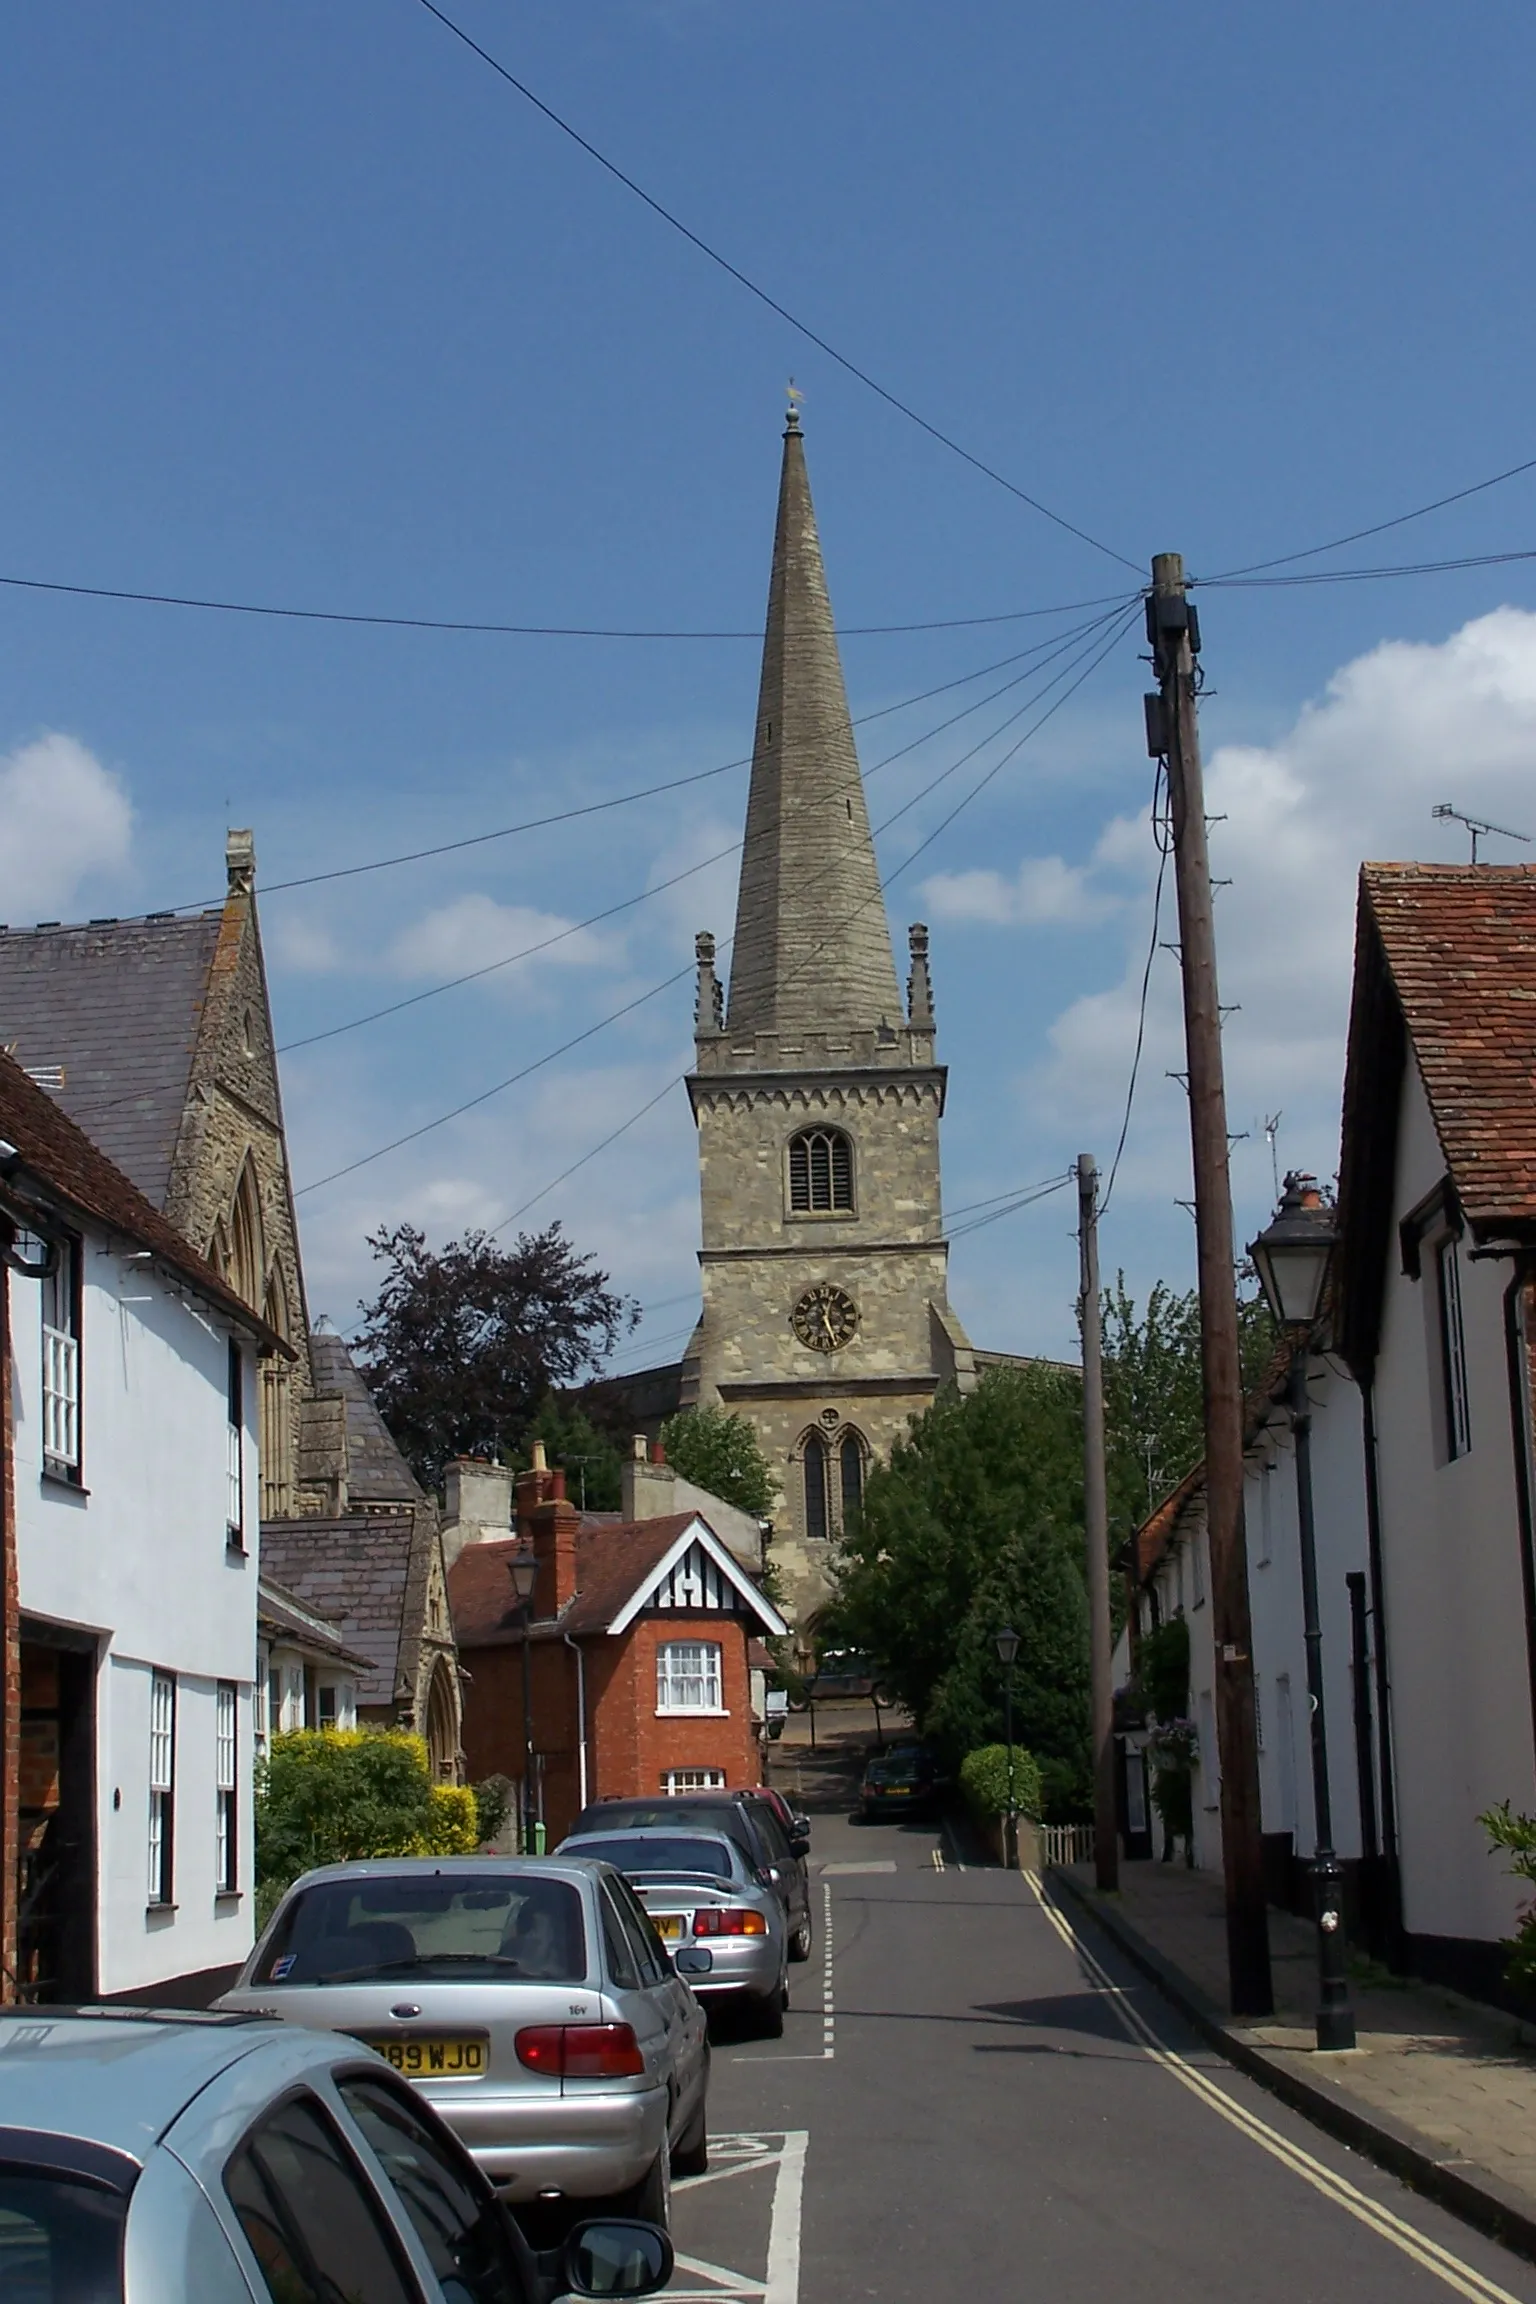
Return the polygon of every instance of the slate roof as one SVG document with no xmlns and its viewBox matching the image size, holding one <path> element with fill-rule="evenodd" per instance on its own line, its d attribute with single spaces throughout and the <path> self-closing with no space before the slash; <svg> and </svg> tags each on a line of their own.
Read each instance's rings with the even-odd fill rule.
<svg viewBox="0 0 1536 2304">
<path fill-rule="evenodd" d="M 157 1261 L 189 1282 L 205 1300 L 271 1348 L 290 1350 L 199 1255 L 132 1183 L 12 1058 L 0 1053 L 0 1138 L 19 1154 L 19 1165 L 0 1156 L 0 1189 L 7 1185 L 13 1207 L 25 1201 L 29 1173 L 45 1188 L 45 1198 L 54 1197 L 81 1218 L 92 1219 L 153 1252 Z"/>
<path fill-rule="evenodd" d="M 257 1628 L 269 1638 L 285 1639 L 361 1671 L 372 1671 L 372 1659 L 346 1646 L 336 1626 L 313 1614 L 302 1602 L 263 1573 L 258 1580 Z"/>
<path fill-rule="evenodd" d="M 0 930 L 0 1044 L 28 1070 L 62 1069 L 59 1103 L 158 1208 L 165 1202 L 222 915 L 215 909 L 191 916 Z"/>
<path fill-rule="evenodd" d="M 342 1337 L 327 1331 L 315 1331 L 309 1339 L 310 1359 L 316 1393 L 341 1395 L 345 1404 L 347 1451 L 347 1499 L 350 1507 L 368 1509 L 413 1505 L 422 1500 L 422 1491 L 386 1426 L 374 1400 Z"/>
<path fill-rule="evenodd" d="M 340 1519 L 302 1518 L 263 1523 L 261 1533 L 262 1571 L 300 1598 L 303 1606 L 335 1626 L 346 1643 L 372 1667 L 359 1684 L 358 1701 L 367 1706 L 393 1703 L 399 1671 L 405 1599 L 416 1537 L 415 1513 L 350 1515 Z"/>
<path fill-rule="evenodd" d="M 633 1594 L 659 1566 L 674 1543 L 700 1515 L 690 1512 L 578 1531 L 576 1539 L 577 1595 L 563 1615 L 546 1626 L 548 1636 L 603 1634 Z M 449 1570 L 449 1597 L 459 1649 L 500 1644 L 521 1637 L 521 1613 L 513 1597 L 507 1562 L 526 1547 L 514 1537 L 467 1545 Z"/>
</svg>

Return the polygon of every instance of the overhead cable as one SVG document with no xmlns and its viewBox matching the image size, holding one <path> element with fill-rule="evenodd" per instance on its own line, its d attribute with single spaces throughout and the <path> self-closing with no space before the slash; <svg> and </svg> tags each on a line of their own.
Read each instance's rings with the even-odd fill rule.
<svg viewBox="0 0 1536 2304">
<path fill-rule="evenodd" d="M 469 34 L 433 0 L 419 0 L 425 10 L 527 102 L 674 231 L 843 370 L 922 431 L 1054 525 L 1140 575 L 1140 566 L 1052 509 L 981 459 L 882 384 L 761 286 L 653 196 Z"/>
<path fill-rule="evenodd" d="M 1129 1132 L 1145 1038 L 1150 981 L 1159 941 L 1160 912 L 1171 838 L 1164 836 L 1157 813 L 1165 772 L 1164 762 L 1159 760 L 1154 779 L 1152 820 L 1160 858 L 1154 888 L 1150 936 L 1140 989 L 1137 1028 L 1119 1136 L 1098 1214 L 1102 1217 L 1109 1207 Z"/>
<path fill-rule="evenodd" d="M 1536 469 L 1536 458 L 1532 458 L 1393 518 L 1354 530 L 1325 543 L 1225 572 L 1211 582 L 1251 575 L 1321 555 L 1412 522 L 1480 494 Z"/>
<path fill-rule="evenodd" d="M 1404 564 L 1394 564 L 1328 571 L 1306 571 L 1283 575 L 1232 575 L 1210 578 L 1190 578 L 1190 585 L 1205 588 L 1291 588 L 1414 577 L 1513 564 L 1536 559 L 1536 549 L 1523 549 Z"/>
</svg>

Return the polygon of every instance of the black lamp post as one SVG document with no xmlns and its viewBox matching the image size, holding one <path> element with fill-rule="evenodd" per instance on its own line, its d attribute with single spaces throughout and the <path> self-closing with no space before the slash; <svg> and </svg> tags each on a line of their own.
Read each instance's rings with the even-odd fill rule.
<svg viewBox="0 0 1536 2304">
<path fill-rule="evenodd" d="M 1319 1314 L 1330 1256 L 1337 1237 L 1334 1213 L 1310 1176 L 1294 1172 L 1287 1174 L 1281 1206 L 1271 1224 L 1249 1248 L 1273 1316 L 1291 1344 L 1287 1397 L 1296 1450 L 1299 1539 L 1314 1805 L 1315 1851 L 1312 1870 L 1318 1937 L 1319 1995 L 1315 2043 L 1320 2050 L 1352 2049 L 1356 2044 L 1356 2028 L 1348 1987 L 1340 1869 L 1333 1845 L 1310 1453 L 1311 1414 L 1306 1372 L 1310 1335 Z"/>
<path fill-rule="evenodd" d="M 996 1651 L 1004 1673 L 1005 1740 L 1007 1757 L 1006 1795 L 1007 1805 L 1004 1828 L 1004 1862 L 1011 1870 L 1017 1865 L 1017 1840 L 1013 1719 L 1013 1674 L 1020 1638 L 1010 1626 L 995 1634 Z"/>
<path fill-rule="evenodd" d="M 522 1697 L 524 1748 L 520 1849 L 523 1854 L 531 1853 L 534 1843 L 534 1745 L 531 1705 L 531 1636 L 532 1608 L 538 1565 L 535 1553 L 528 1551 L 512 1555 L 508 1565 L 514 1593 L 522 1615 Z"/>
</svg>

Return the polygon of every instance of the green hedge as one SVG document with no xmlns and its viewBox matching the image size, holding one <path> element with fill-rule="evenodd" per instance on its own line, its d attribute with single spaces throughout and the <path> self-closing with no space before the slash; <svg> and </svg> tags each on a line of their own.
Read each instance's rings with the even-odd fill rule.
<svg viewBox="0 0 1536 2304">
<path fill-rule="evenodd" d="M 974 1750 L 963 1760 L 959 1773 L 960 1787 L 974 1813 L 983 1818 L 994 1818 L 1008 1812 L 1008 1746 L 994 1743 Z M 1043 1801 L 1040 1769 L 1033 1755 L 1021 1746 L 1013 1746 L 1013 1804 L 1016 1812 L 1034 1818 L 1040 1817 Z"/>
</svg>

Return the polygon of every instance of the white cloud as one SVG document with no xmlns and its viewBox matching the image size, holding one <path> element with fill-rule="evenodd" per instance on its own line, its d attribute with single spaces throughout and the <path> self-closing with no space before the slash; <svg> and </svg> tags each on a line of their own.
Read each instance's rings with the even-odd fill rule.
<svg viewBox="0 0 1536 2304">
<path fill-rule="evenodd" d="M 988 869 L 935 875 L 924 883 L 923 894 L 931 919 L 999 926 L 1075 926 L 1092 924 L 1118 908 L 1118 899 L 1091 886 L 1088 869 L 1067 864 L 1060 856 L 1025 858 L 1011 875 Z"/>
<path fill-rule="evenodd" d="M 1352 966 L 1356 878 L 1361 860 L 1467 861 L 1462 827 L 1432 822 L 1431 805 L 1443 800 L 1536 835 L 1536 613 L 1501 608 L 1436 644 L 1389 642 L 1343 667 L 1274 744 L 1220 746 L 1205 775 L 1214 873 L 1231 882 L 1216 898 L 1221 997 L 1233 1012 L 1224 1030 L 1230 1128 L 1252 1134 L 1234 1153 L 1234 1187 L 1262 1204 L 1272 1188 L 1261 1116 L 1283 1110 L 1280 1160 L 1330 1173 L 1336 1164 L 1339 1105 Z M 1050 1028 L 1051 1054 L 1028 1085 L 1041 1121 L 1100 1133 L 1119 1126 L 1151 921 L 1146 899 L 1133 908 L 1121 981 L 1071 1002 Z M 1177 968 L 1170 954 L 1159 953 L 1153 975 L 1138 1114 L 1121 1190 L 1163 1195 L 1187 1191 L 1187 1131 L 1183 1095 L 1167 1089 L 1162 1075 L 1183 1065 Z M 1149 895 L 1156 859 L 1144 814 L 1107 825 L 1097 854 L 1125 865 L 1139 852 Z M 1162 938 L 1177 937 L 1171 864 L 1164 890 Z M 1492 841 L 1484 860 L 1523 862 L 1524 848 Z"/>
<path fill-rule="evenodd" d="M 49 731 L 0 757 L 0 916 L 24 925 L 40 917 L 68 917 L 75 911 L 77 893 L 91 878 L 123 872 L 129 861 L 133 814 L 123 783 L 73 736 Z"/>
<path fill-rule="evenodd" d="M 623 956 L 616 943 L 561 916 L 520 905 L 502 905 L 484 893 L 469 892 L 429 912 L 394 940 L 388 955 L 393 971 L 409 979 L 450 977 L 504 962 L 490 982 L 526 984 L 528 970 L 536 963 L 541 967 L 578 968 L 616 964 Z"/>
</svg>

